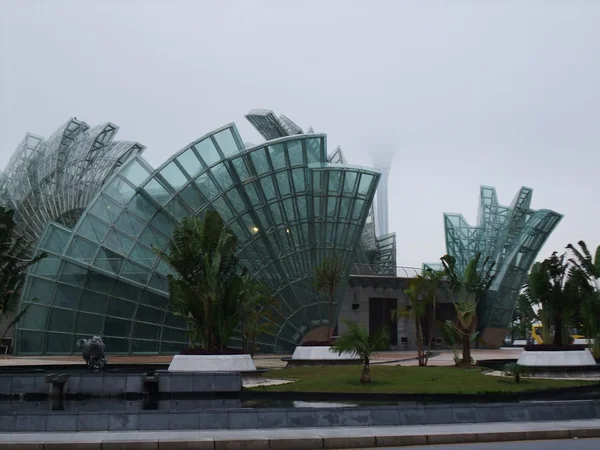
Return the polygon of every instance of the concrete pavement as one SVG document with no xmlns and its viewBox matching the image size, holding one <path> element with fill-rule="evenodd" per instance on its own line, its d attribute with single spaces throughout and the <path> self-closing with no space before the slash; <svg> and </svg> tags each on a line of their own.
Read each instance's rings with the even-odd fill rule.
<svg viewBox="0 0 600 450">
<path fill-rule="evenodd" d="M 434 425 L 383 427 L 351 427 L 226 430 L 189 431 L 89 432 L 65 433 L 0 433 L 0 449 L 21 450 L 122 450 L 128 449 L 147 450 L 195 449 L 200 450 L 236 450 L 241 449 L 266 450 L 339 448 L 337 449 L 408 446 L 433 444 L 437 445 L 563 439 L 576 438 L 600 438 L 600 419 L 593 420 L 540 422 L 494 423 L 459 425 Z M 571 442 L 565 442 L 563 448 L 578 450 Z"/>
<path fill-rule="evenodd" d="M 545 441 L 527 441 L 494 443 L 466 444 L 458 444 L 444 445 L 438 445 L 427 447 L 432 450 L 466 450 L 563 450 L 567 448 L 570 450 L 596 450 L 600 449 L 600 439 L 573 439 L 569 441 L 561 440 Z M 422 446 L 412 447 L 396 447 L 380 448 L 377 450 L 423 450 Z"/>
</svg>

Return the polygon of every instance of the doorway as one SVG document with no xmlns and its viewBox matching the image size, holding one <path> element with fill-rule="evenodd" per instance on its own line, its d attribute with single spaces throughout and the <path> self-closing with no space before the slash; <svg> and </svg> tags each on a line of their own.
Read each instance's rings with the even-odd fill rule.
<svg viewBox="0 0 600 450">
<path fill-rule="evenodd" d="M 397 298 L 369 298 L 369 334 L 372 335 L 384 325 L 388 328 L 390 335 L 390 344 L 394 346 L 398 345 L 398 334 L 396 322 L 392 318 L 392 311 L 397 309 Z"/>
</svg>

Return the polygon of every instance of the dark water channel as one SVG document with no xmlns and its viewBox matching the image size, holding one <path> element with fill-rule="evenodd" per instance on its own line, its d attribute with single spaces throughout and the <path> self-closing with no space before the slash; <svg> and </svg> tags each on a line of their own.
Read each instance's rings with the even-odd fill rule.
<svg viewBox="0 0 600 450">
<path fill-rule="evenodd" d="M 354 401 L 308 401 L 287 399 L 283 400 L 226 398 L 175 398 L 151 397 L 131 399 L 117 398 L 82 398 L 53 398 L 47 397 L 38 399 L 24 398 L 8 398 L 0 399 L 0 414 L 11 411 L 28 412 L 60 411 L 83 412 L 118 411 L 128 411 L 133 412 L 147 410 L 178 411 L 186 411 L 204 409 L 261 408 L 348 408 L 362 406 L 378 406 L 403 404 L 415 406 L 416 402 Z"/>
</svg>

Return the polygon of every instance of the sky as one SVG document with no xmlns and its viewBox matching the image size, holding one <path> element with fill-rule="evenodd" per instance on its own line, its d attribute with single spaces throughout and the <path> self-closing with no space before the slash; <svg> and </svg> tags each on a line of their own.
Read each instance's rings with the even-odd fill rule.
<svg viewBox="0 0 600 450">
<path fill-rule="evenodd" d="M 472 225 L 476 219 L 480 185 L 496 186 L 500 204 L 509 204 L 521 185 L 534 188 L 532 208 L 556 210 L 565 216 L 539 254 L 540 260 L 583 238 L 593 248 L 600 244 L 600 2 L 562 1 L 378 1 L 324 0 L 282 1 L 255 0 L 71 1 L 0 0 L 0 168 L 4 166 L 27 131 L 47 137 L 72 116 L 94 125 L 109 121 L 120 127 L 117 139 L 138 141 L 147 147 L 144 156 L 154 167 L 193 140 L 222 125 L 235 121 L 244 140 L 258 144 L 262 139 L 243 117 L 250 109 L 263 108 L 287 115 L 302 127 L 327 133 L 330 151 L 340 144 L 350 163 L 371 166 L 371 154 L 393 154 L 389 186 L 389 228 L 397 233 L 398 266 L 420 267 L 423 261 L 437 261 L 445 252 L 443 212 L 461 212 Z"/>
</svg>

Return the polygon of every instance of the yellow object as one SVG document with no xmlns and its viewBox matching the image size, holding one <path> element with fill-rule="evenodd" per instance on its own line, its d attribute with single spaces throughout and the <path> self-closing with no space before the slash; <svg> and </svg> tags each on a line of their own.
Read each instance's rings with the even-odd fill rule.
<svg viewBox="0 0 600 450">
<path fill-rule="evenodd" d="M 535 341 L 538 344 L 542 344 L 544 343 L 542 337 L 542 328 L 543 328 L 541 324 L 535 324 L 533 325 L 532 326 L 532 337 Z M 585 339 L 585 335 L 575 334 L 574 334 L 570 336 L 574 339 Z"/>
</svg>

